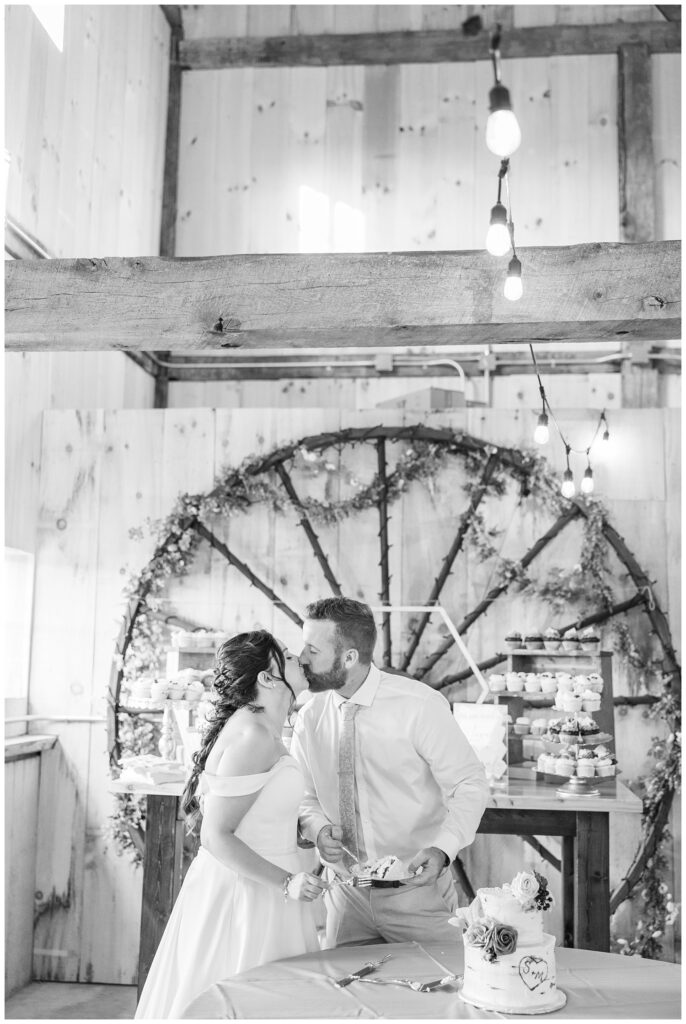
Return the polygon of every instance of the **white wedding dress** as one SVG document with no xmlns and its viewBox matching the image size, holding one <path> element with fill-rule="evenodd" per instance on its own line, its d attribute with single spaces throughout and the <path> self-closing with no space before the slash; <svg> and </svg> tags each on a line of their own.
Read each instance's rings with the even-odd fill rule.
<svg viewBox="0 0 686 1024">
<path fill-rule="evenodd" d="M 223 865 L 201 846 L 186 876 L 152 964 L 135 1015 L 136 1019 L 176 1018 L 192 1000 L 213 983 L 267 962 L 298 955 L 319 949 L 312 903 L 285 899 L 278 889 L 245 878 Z M 226 777 L 203 773 L 198 784 L 205 800 L 259 792 L 234 834 L 266 859 L 293 873 L 305 870 L 303 855 L 296 843 L 298 809 L 304 792 L 304 782 L 299 768 L 291 755 L 283 755 L 268 772 L 250 776 Z"/>
</svg>

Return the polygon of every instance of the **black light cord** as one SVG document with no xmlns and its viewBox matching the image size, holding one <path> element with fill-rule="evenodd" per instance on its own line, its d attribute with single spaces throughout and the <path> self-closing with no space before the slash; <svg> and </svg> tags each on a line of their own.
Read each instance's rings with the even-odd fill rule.
<svg viewBox="0 0 686 1024">
<path fill-rule="evenodd" d="M 609 433 L 605 410 L 602 410 L 594 433 L 588 447 L 577 449 L 572 447 L 565 437 L 555 417 L 546 395 L 545 390 L 540 375 L 534 352 L 533 345 L 529 342 L 529 346 L 537 378 L 543 406 L 543 411 L 548 413 L 557 430 L 560 437 L 565 447 L 567 458 L 567 467 L 569 470 L 569 453 L 572 452 L 576 454 L 585 454 L 590 466 L 590 452 L 596 440 L 602 424 L 605 423 L 607 433 Z"/>
</svg>

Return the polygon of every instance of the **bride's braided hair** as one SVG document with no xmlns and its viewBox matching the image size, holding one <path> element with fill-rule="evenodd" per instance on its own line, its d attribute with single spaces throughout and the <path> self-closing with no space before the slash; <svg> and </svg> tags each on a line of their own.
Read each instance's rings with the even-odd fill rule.
<svg viewBox="0 0 686 1024">
<path fill-rule="evenodd" d="M 200 748 L 193 756 L 193 767 L 182 796 L 182 808 L 188 820 L 189 830 L 194 832 L 200 817 L 200 803 L 196 793 L 200 774 L 204 771 L 209 754 L 228 719 L 241 707 L 247 707 L 254 713 L 264 712 L 264 707 L 256 703 L 258 673 L 264 670 L 270 671 L 272 661 L 276 662 L 280 675 L 285 676 L 285 659 L 281 649 L 272 635 L 264 630 L 237 634 L 223 643 L 217 651 L 214 670 L 213 688 L 217 698 L 213 700 L 213 710 L 207 718 L 208 726 L 205 730 Z"/>
</svg>

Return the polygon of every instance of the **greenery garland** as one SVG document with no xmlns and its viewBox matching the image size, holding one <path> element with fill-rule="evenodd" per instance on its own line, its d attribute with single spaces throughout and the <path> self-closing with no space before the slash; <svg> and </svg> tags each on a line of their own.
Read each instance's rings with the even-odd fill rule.
<svg viewBox="0 0 686 1024">
<path fill-rule="evenodd" d="M 127 653 L 121 664 L 125 681 L 162 671 L 164 627 L 160 614 L 161 594 L 170 579 L 188 574 L 201 539 L 191 527 L 194 520 L 241 515 L 258 503 L 280 514 L 293 507 L 278 484 L 252 474 L 264 457 L 246 459 L 239 467 L 224 474 L 209 494 L 180 494 L 171 512 L 164 520 L 146 525 L 157 541 L 156 553 L 141 572 L 130 577 L 125 596 L 140 603 Z M 613 599 L 608 562 L 608 545 L 603 531 L 608 515 L 599 499 L 586 497 L 580 562 L 570 568 L 552 567 L 538 580 L 516 560 L 502 557 L 496 545 L 503 531 L 487 527 L 481 507 L 472 513 L 466 540 L 480 561 L 493 563 L 496 582 L 515 586 L 523 596 L 540 599 L 559 611 L 573 604 L 584 614 L 612 608 Z M 377 473 L 366 486 L 324 454 L 302 448 L 295 451 L 303 469 L 311 476 L 334 472 L 357 490 L 350 498 L 329 501 L 306 497 L 301 502 L 311 522 L 330 526 L 361 511 L 377 506 L 383 490 L 390 506 L 416 481 L 432 484 L 450 455 L 460 453 L 468 476 L 462 487 L 468 496 L 480 483 L 483 459 L 459 446 L 466 436 L 455 431 L 455 446 L 415 441 L 405 448 L 383 486 Z M 655 761 L 649 774 L 635 783 L 644 801 L 643 831 L 651 827 L 665 794 L 679 790 L 681 757 L 680 702 L 670 689 L 671 677 L 662 671 L 662 659 L 655 653 L 642 652 L 635 643 L 625 620 L 612 622 L 613 646 L 642 688 L 659 678 L 663 693 L 648 713 L 668 724 L 668 738 L 654 737 L 648 755 Z M 614 939 L 617 951 L 655 958 L 663 951 L 659 939 L 676 918 L 679 910 L 661 877 L 668 864 L 662 847 L 670 835 L 664 826 L 642 876 L 643 913 L 632 940 Z M 520 499 L 531 498 L 540 509 L 559 515 L 566 507 L 558 482 L 539 453 L 524 451 L 510 471 L 520 482 Z M 117 796 L 117 810 L 110 820 L 109 835 L 118 854 L 128 853 L 136 865 L 142 863 L 144 800 L 127 794 Z M 118 712 L 120 735 L 128 753 L 145 753 L 155 750 L 160 728 L 149 721 Z M 500 497 L 506 493 L 508 475 L 500 464 L 485 487 L 485 495 Z M 131 537 L 143 538 L 142 529 L 131 529 Z"/>
</svg>

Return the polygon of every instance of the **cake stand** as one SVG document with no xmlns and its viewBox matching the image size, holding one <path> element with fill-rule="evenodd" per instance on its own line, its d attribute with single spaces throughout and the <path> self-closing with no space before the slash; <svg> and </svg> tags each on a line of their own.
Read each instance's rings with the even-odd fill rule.
<svg viewBox="0 0 686 1024">
<path fill-rule="evenodd" d="M 600 796 L 600 791 L 595 782 L 595 778 L 582 778 L 575 775 L 569 778 L 567 782 L 556 790 L 556 795 L 565 798 L 588 797 L 596 797 Z"/>
</svg>

